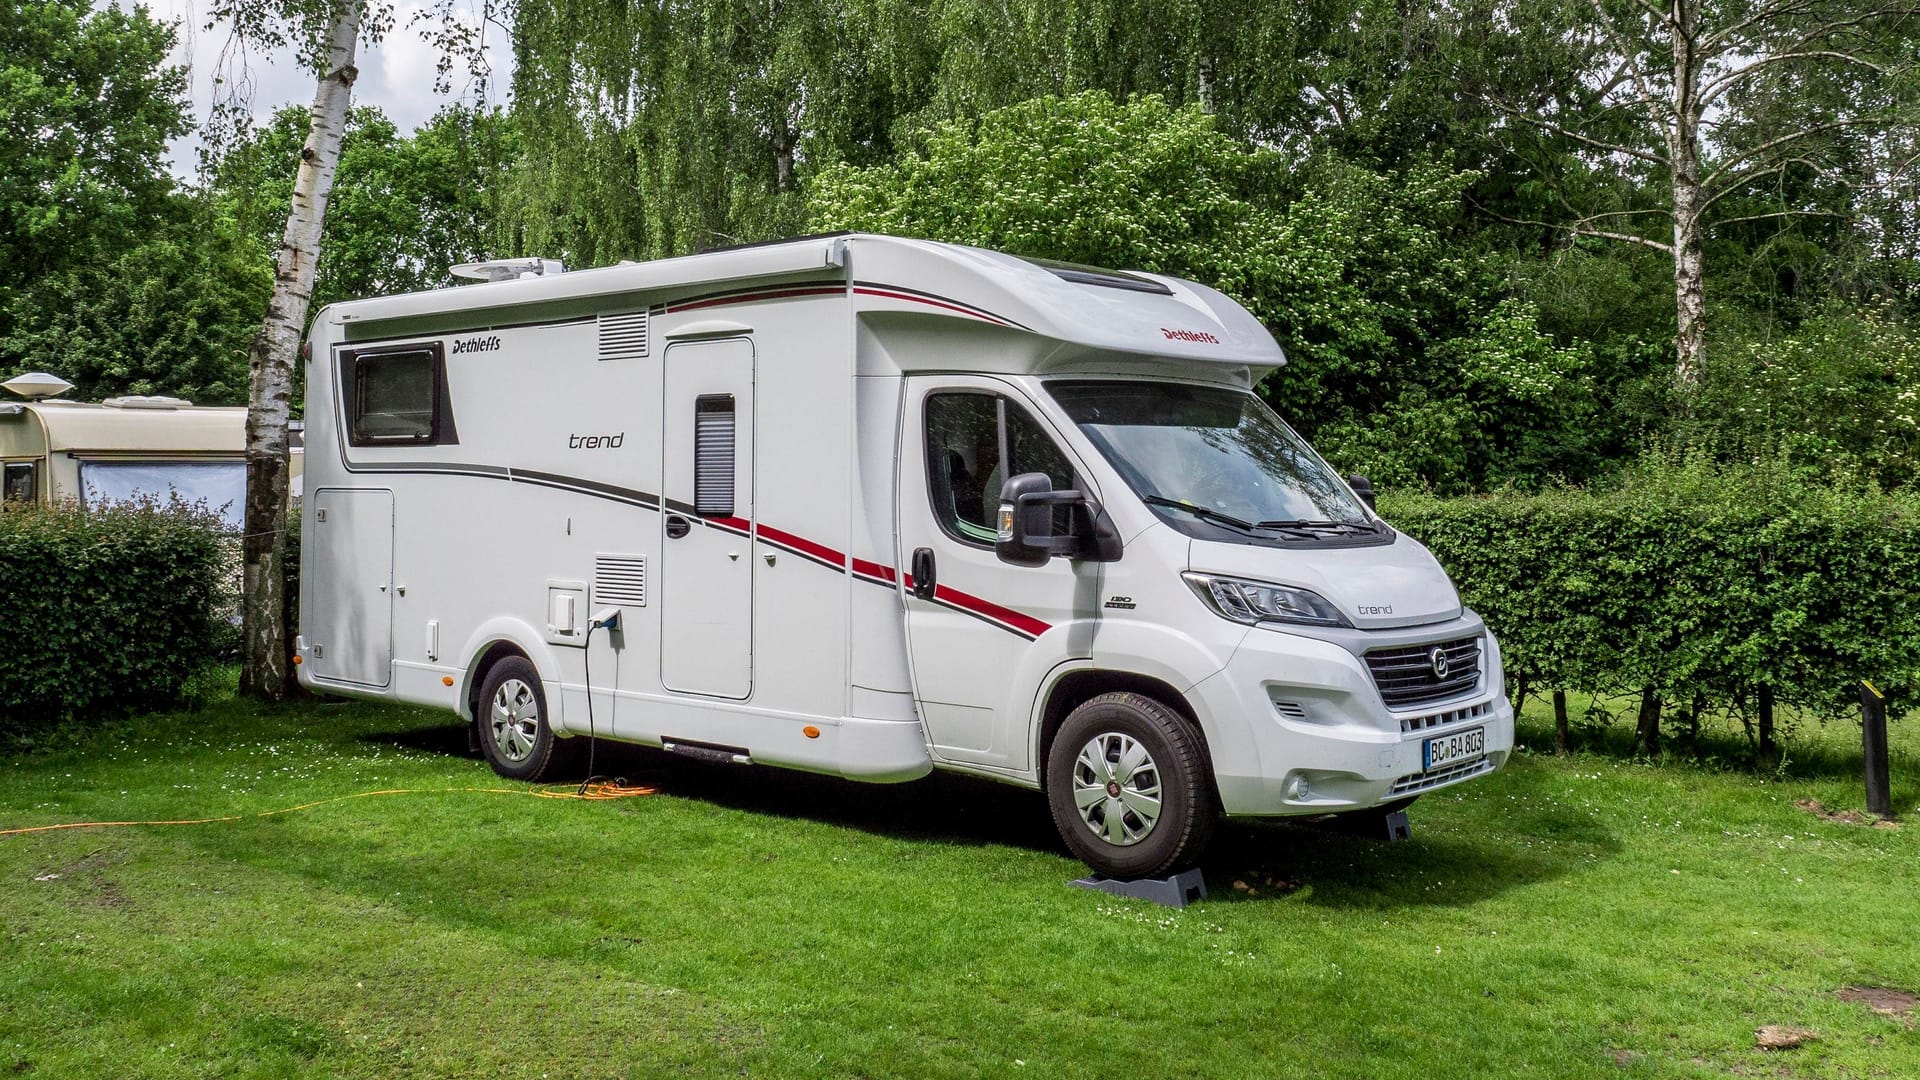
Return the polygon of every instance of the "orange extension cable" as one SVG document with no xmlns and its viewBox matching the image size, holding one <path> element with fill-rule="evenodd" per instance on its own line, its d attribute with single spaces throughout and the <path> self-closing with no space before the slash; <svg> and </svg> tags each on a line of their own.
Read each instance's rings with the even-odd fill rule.
<svg viewBox="0 0 1920 1080">
<path fill-rule="evenodd" d="M 657 788 L 611 782 L 596 782 L 562 789 L 526 787 L 518 788 L 490 788 L 464 787 L 421 789 L 394 789 L 360 792 L 252 814 L 239 814 L 199 819 L 173 820 L 76 822 L 0 830 L 0 837 L 62 830 L 113 827 L 199 825 L 278 816 L 354 799 L 381 796 L 421 794 L 476 793 L 527 795 L 538 798 L 595 801 L 603 801 L 656 794 Z"/>
</svg>

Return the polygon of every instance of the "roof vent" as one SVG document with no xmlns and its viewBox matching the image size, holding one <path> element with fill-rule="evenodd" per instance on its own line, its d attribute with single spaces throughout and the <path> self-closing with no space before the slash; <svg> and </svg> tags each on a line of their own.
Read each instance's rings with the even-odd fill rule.
<svg viewBox="0 0 1920 1080">
<path fill-rule="evenodd" d="M 19 376 L 0 384 L 17 395 L 30 399 L 40 399 L 55 396 L 72 388 L 72 384 L 56 376 L 42 372 L 31 372 Z"/>
<path fill-rule="evenodd" d="M 482 261 L 455 265 L 448 270 L 454 277 L 483 282 L 497 282 L 565 273 L 565 265 L 559 260 L 531 257 Z"/>
<path fill-rule="evenodd" d="M 104 399 L 101 404 L 108 407 L 124 409 L 169 410 L 192 406 L 191 401 L 169 396 L 151 395 L 149 396 L 123 396 Z"/>
</svg>

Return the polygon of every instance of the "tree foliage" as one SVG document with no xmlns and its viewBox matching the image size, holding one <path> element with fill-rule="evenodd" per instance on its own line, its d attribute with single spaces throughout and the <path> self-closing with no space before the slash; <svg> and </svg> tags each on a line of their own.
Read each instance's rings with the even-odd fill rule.
<svg viewBox="0 0 1920 1080">
<path fill-rule="evenodd" d="M 412 134 L 404 134 L 377 108 L 361 107 L 350 113 L 327 217 L 325 253 L 317 267 L 312 306 L 315 311 L 336 301 L 452 285 L 448 267 L 485 256 L 494 247 L 499 187 L 517 144 L 511 123 L 503 114 L 462 107 L 444 108 Z M 264 265 L 278 244 L 309 119 L 307 108 L 291 105 L 229 143 L 211 171 L 211 189 L 220 206 L 235 218 Z"/>
</svg>

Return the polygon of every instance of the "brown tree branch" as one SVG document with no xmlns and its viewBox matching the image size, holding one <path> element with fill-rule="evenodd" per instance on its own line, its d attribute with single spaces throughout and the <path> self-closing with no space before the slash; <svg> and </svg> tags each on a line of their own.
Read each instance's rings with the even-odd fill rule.
<svg viewBox="0 0 1920 1080">
<path fill-rule="evenodd" d="M 1605 151 L 1623 154 L 1664 167 L 1668 161 L 1665 157 L 1653 152 L 1593 138 L 1554 122 L 1522 112 L 1490 97 L 1483 96 L 1482 100 L 1511 119 L 1538 127 L 1556 134 Z"/>
<path fill-rule="evenodd" d="M 1628 233 L 1621 233 L 1591 228 L 1580 223 L 1557 223 L 1511 217 L 1494 211 L 1468 195 L 1467 201 L 1476 209 L 1492 218 L 1511 224 L 1568 232 L 1576 235 L 1629 242 L 1649 247 L 1671 255 L 1674 248 L 1669 244 Z M 1597 215 L 1588 220 L 1596 220 L 1603 215 Z"/>
<path fill-rule="evenodd" d="M 1793 60 L 1821 57 L 1845 61 L 1865 67 L 1881 75 L 1887 74 L 1887 69 L 1881 65 L 1849 53 L 1830 50 L 1810 50 L 1776 54 L 1761 58 L 1740 67 L 1717 78 L 1701 91 L 1699 100 L 1702 107 L 1710 105 L 1715 98 L 1753 73 L 1775 64 Z"/>
</svg>

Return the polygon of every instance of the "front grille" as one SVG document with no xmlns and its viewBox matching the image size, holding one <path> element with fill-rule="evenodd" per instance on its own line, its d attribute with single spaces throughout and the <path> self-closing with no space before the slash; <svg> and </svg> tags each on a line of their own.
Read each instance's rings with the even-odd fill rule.
<svg viewBox="0 0 1920 1080">
<path fill-rule="evenodd" d="M 1421 792 L 1470 778 L 1492 770 L 1494 765 L 1490 759 L 1481 758 L 1476 760 L 1453 763 L 1432 771 L 1410 774 L 1395 781 L 1388 794 L 1396 796 Z"/>
<path fill-rule="evenodd" d="M 1405 708 L 1471 693 L 1480 686 L 1481 637 L 1475 636 L 1452 641 L 1380 649 L 1366 653 L 1364 658 L 1385 704 L 1391 708 Z M 1445 677 L 1435 675 L 1431 654 L 1438 647 L 1446 656 Z"/>
</svg>

